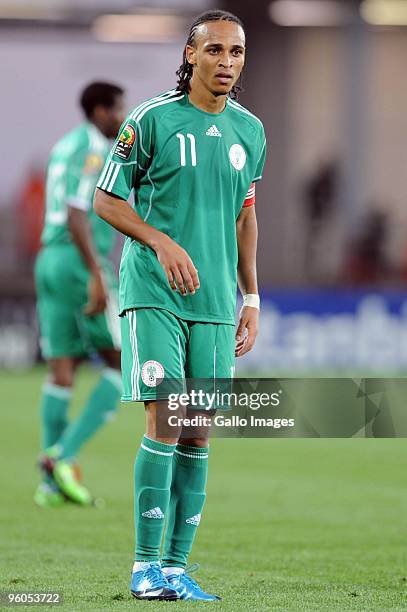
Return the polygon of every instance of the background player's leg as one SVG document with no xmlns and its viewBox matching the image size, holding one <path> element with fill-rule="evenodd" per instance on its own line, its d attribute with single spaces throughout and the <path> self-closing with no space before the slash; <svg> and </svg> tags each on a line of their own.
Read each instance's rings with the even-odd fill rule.
<svg viewBox="0 0 407 612">
<path fill-rule="evenodd" d="M 112 349 L 100 350 L 100 353 L 104 359 L 107 367 L 103 369 L 100 378 L 92 392 L 79 416 L 66 430 L 62 436 L 58 441 L 59 453 L 60 459 L 71 459 L 75 457 L 86 442 L 107 422 L 112 419 L 118 407 L 121 393 L 120 352 Z"/>
<path fill-rule="evenodd" d="M 49 376 L 42 389 L 41 408 L 41 418 L 42 440 L 41 446 L 43 451 L 55 444 L 62 434 L 68 424 L 67 414 L 72 391 L 75 364 L 74 359 L 67 357 L 66 358 L 52 359 L 48 361 L 49 372 Z"/>
<path fill-rule="evenodd" d="M 121 393 L 120 352 L 115 349 L 115 340 L 113 339 L 106 313 L 90 317 L 85 316 L 82 307 L 74 311 L 74 317 L 79 343 L 87 353 L 96 348 L 103 357 L 108 366 L 102 371 L 100 379 L 91 393 L 78 418 L 70 424 L 58 441 L 55 450 L 56 461 L 53 470 L 53 476 L 62 492 L 71 500 L 81 505 L 88 505 L 92 503 L 92 497 L 89 491 L 77 479 L 74 466 L 72 461 L 86 442 L 109 420 L 117 408 Z"/>
<path fill-rule="evenodd" d="M 52 466 L 46 453 L 48 449 L 56 444 L 68 425 L 68 412 L 72 391 L 74 372 L 77 362 L 74 358 L 65 357 L 65 358 L 50 359 L 48 363 L 49 375 L 42 389 L 41 406 L 41 449 L 44 454 L 41 459 L 40 463 L 43 474 L 42 480 L 35 493 L 34 500 L 41 507 L 61 505 L 65 500 L 55 483 L 52 473 Z"/>
</svg>

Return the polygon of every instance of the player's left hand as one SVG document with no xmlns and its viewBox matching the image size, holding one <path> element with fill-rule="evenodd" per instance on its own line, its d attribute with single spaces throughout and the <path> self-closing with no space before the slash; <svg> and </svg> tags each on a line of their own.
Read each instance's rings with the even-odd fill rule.
<svg viewBox="0 0 407 612">
<path fill-rule="evenodd" d="M 236 333 L 235 357 L 240 357 L 249 352 L 253 348 L 258 333 L 259 321 L 259 309 L 248 306 L 246 306 L 241 309 L 238 327 Z"/>
</svg>

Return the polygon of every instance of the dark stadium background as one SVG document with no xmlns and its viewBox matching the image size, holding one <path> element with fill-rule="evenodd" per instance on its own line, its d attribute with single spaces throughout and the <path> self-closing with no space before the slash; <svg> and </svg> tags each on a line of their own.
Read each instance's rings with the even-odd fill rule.
<svg viewBox="0 0 407 612">
<path fill-rule="evenodd" d="M 51 145 L 81 119 L 77 104 L 78 91 L 89 81 L 104 78 L 125 86 L 129 107 L 173 86 L 189 23 L 197 13 L 216 6 L 237 13 L 246 24 L 247 58 L 241 102 L 262 119 L 268 139 L 268 161 L 256 194 L 259 229 L 258 269 L 262 297 L 261 330 L 255 350 L 238 364 L 238 372 L 256 376 L 405 376 L 407 365 L 407 137 L 407 0 L 225 0 L 214 3 L 209 0 L 0 0 L 0 372 L 1 492 L 0 526 L 4 531 L 0 590 L 61 588 L 69 609 L 123 609 L 128 605 L 127 574 L 131 557 L 131 464 L 142 428 L 141 410 L 123 406 L 117 420 L 90 443 L 80 460 L 90 488 L 106 499 L 106 508 L 97 515 L 70 507 L 44 517 L 31 501 L 37 481 L 35 462 L 39 444 L 38 401 L 45 370 L 39 359 L 32 267 L 38 246 L 43 206 L 45 165 Z M 214 440 L 206 522 L 202 524 L 194 560 L 203 562 L 203 577 L 227 597 L 220 609 L 241 610 L 374 610 L 405 609 L 406 455 L 404 440 L 357 440 Z M 77 412 L 95 377 L 93 366 L 82 369 L 72 409 Z"/>
<path fill-rule="evenodd" d="M 238 13 L 246 24 L 248 53 L 241 102 L 262 118 L 267 132 L 269 152 L 263 181 L 258 185 L 257 208 L 260 229 L 259 248 L 259 280 L 263 295 L 262 332 L 255 351 L 240 362 L 240 371 L 260 372 L 329 370 L 404 371 L 407 363 L 405 288 L 407 278 L 406 149 L 407 132 L 405 60 L 407 50 L 406 3 L 389 0 L 345 1 L 284 0 L 272 3 L 258 0 L 251 2 L 223 2 L 222 6 Z M 92 78 L 112 78 L 127 87 L 129 107 L 173 85 L 188 24 L 194 14 L 215 4 L 204 0 L 159 2 L 92 0 L 85 2 L 30 2 L 0 2 L 0 52 L 2 59 L 1 137 L 3 154 L 0 169 L 0 367 L 29 367 L 37 356 L 33 302 L 32 263 L 38 243 L 42 204 L 42 182 L 47 156 L 52 144 L 81 118 L 76 103 L 79 89 Z"/>
</svg>

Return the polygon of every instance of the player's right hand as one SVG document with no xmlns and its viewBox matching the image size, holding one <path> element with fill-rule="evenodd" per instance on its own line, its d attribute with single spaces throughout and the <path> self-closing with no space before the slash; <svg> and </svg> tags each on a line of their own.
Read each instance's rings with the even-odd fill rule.
<svg viewBox="0 0 407 612">
<path fill-rule="evenodd" d="M 187 252 L 168 236 L 163 236 L 156 247 L 155 250 L 157 257 L 167 277 L 169 284 L 175 292 L 178 288 L 182 296 L 187 295 L 188 291 L 192 296 L 200 286 L 198 272 Z"/>
<path fill-rule="evenodd" d="M 84 313 L 89 316 L 95 315 L 104 311 L 107 304 L 107 295 L 102 276 L 100 272 L 94 272 L 90 278 L 88 285 L 88 301 L 84 308 Z"/>
</svg>

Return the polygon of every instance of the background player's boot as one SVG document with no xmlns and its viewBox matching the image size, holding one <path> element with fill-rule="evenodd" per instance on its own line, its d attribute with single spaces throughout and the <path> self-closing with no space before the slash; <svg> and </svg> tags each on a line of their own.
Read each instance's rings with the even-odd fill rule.
<svg viewBox="0 0 407 612">
<path fill-rule="evenodd" d="M 196 581 L 189 575 L 198 570 L 199 566 L 198 564 L 194 564 L 180 573 L 170 574 L 172 567 L 165 568 L 166 577 L 169 583 L 178 593 L 179 599 L 184 600 L 211 601 L 221 600 L 221 597 L 204 592 Z"/>
<path fill-rule="evenodd" d="M 76 475 L 75 465 L 67 461 L 61 460 L 57 460 L 54 464 L 52 474 L 55 481 L 62 493 L 70 500 L 80 505 L 87 506 L 92 505 L 93 501 L 93 498 L 89 490 L 78 481 Z"/>
<path fill-rule="evenodd" d="M 152 600 L 174 600 L 178 599 L 178 594 L 169 584 L 163 573 L 159 562 L 151 562 L 143 569 L 132 573 L 130 588 L 132 596 L 137 599 Z"/>
<path fill-rule="evenodd" d="M 59 507 L 63 505 L 66 501 L 65 496 L 60 492 L 56 486 L 51 483 L 45 482 L 41 482 L 38 486 L 36 491 L 34 495 L 34 501 L 38 506 L 43 508 L 52 507 Z"/>
</svg>

